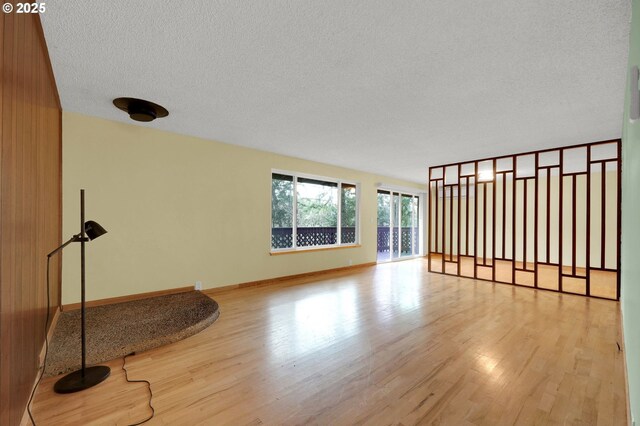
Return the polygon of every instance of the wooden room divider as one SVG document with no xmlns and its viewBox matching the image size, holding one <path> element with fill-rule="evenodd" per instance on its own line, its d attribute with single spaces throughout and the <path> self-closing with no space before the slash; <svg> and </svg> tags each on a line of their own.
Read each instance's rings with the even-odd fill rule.
<svg viewBox="0 0 640 426">
<path fill-rule="evenodd" d="M 430 272 L 434 272 L 601 298 L 618 300 L 620 295 L 619 275 L 621 214 L 621 140 L 610 140 L 593 143 L 430 167 L 429 177 L 428 263 Z"/>
</svg>

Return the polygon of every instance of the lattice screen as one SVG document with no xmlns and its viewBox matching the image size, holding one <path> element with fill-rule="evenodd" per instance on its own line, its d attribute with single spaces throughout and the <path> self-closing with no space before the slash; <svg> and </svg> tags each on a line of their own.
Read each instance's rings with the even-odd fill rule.
<svg viewBox="0 0 640 426">
<path fill-rule="evenodd" d="M 429 271 L 609 299 L 619 299 L 620 197 L 621 192 L 620 139 L 433 167 L 429 171 Z"/>
</svg>

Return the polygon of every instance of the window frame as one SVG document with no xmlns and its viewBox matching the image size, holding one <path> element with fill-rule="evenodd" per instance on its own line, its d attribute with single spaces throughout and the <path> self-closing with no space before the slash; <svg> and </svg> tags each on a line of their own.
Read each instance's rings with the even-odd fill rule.
<svg viewBox="0 0 640 426">
<path fill-rule="evenodd" d="M 273 221 L 273 198 L 270 199 L 269 230 L 270 235 L 269 242 L 269 250 L 271 254 L 277 254 L 324 250 L 329 249 L 336 249 L 354 247 L 360 247 L 360 222 L 361 218 L 360 209 L 360 203 L 361 183 L 355 180 L 338 178 L 291 171 L 280 169 L 271 169 L 269 183 L 273 186 L 273 175 L 276 174 L 291 176 L 293 180 L 292 243 L 293 247 L 283 248 L 273 248 L 271 245 Z M 297 229 L 298 197 L 297 192 L 298 178 L 330 182 L 337 184 L 337 227 L 336 244 L 328 244 L 297 247 Z M 341 243 L 342 235 L 342 183 L 355 186 L 356 190 L 355 205 L 356 210 L 355 239 L 354 243 Z"/>
</svg>

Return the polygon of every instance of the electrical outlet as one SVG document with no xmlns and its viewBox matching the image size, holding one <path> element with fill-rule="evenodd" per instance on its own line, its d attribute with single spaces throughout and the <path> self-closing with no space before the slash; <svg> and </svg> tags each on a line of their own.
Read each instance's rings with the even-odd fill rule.
<svg viewBox="0 0 640 426">
<path fill-rule="evenodd" d="M 352 259 L 349 259 L 348 264 L 350 267 L 352 264 Z"/>
<path fill-rule="evenodd" d="M 200 281 L 196 281 L 195 286 L 195 290 L 197 291 L 201 291 L 202 289 L 202 282 Z"/>
</svg>

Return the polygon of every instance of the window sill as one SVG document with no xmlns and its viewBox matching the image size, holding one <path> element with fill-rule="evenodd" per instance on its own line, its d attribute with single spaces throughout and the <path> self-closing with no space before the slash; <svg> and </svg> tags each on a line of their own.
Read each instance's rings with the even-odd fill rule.
<svg viewBox="0 0 640 426">
<path fill-rule="evenodd" d="M 353 245 L 348 245 L 330 246 L 322 247 L 300 248 L 287 250 L 277 251 L 270 251 L 271 256 L 283 255 L 292 254 L 314 252 L 319 251 L 334 250 L 354 248 L 358 248 L 362 246 L 359 244 L 351 244 Z"/>
</svg>

